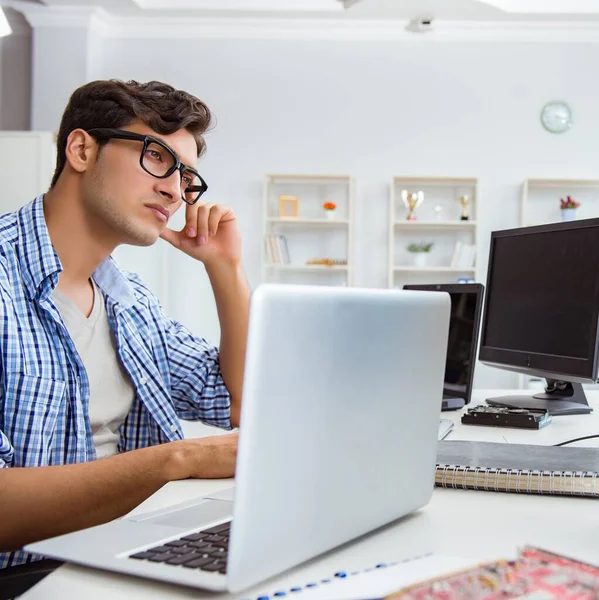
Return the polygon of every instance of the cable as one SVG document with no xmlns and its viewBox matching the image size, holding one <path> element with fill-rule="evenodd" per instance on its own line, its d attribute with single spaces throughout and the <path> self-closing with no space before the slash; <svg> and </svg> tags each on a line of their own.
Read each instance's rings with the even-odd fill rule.
<svg viewBox="0 0 599 600">
<path fill-rule="evenodd" d="M 599 434 L 593 434 L 595 435 L 591 435 L 577 438 L 565 441 L 561 443 L 556 444 L 553 446 L 562 446 L 576 442 L 594 438 L 599 438 Z"/>
</svg>

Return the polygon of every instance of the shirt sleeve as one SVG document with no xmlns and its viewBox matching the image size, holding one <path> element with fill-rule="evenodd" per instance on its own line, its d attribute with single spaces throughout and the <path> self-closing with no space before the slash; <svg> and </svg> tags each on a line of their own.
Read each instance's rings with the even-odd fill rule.
<svg viewBox="0 0 599 600">
<path fill-rule="evenodd" d="M 0 468 L 6 468 L 12 465 L 14 453 L 14 448 L 5 433 L 0 428 Z M 7 287 L 6 282 L 7 274 L 3 263 L 0 260 L 0 320 L 5 324 L 8 311 L 6 306 L 8 295 L 6 291 Z M 0 388 L 0 423 L 4 422 L 4 391 Z M 4 368 L 0 360 L 0 381 L 2 378 Z M 4 339 L 5 330 L 0 326 L 0 333 Z"/>
<path fill-rule="evenodd" d="M 180 419 L 192 421 L 201 421 L 207 424 L 225 429 L 231 429 L 230 418 L 230 396 L 222 377 L 219 359 L 219 350 L 204 339 L 194 335 L 182 324 L 166 316 L 158 299 L 140 279 L 135 273 L 125 272 L 139 297 L 149 308 L 154 327 L 158 327 L 161 343 L 166 345 L 171 397 L 176 414 Z"/>
<path fill-rule="evenodd" d="M 230 395 L 223 380 L 220 365 L 218 348 L 211 345 L 204 339 L 194 336 L 182 324 L 166 318 L 166 331 L 171 381 L 171 395 L 178 417 L 185 420 L 200 420 L 207 424 L 231 430 L 230 417 Z"/>
<path fill-rule="evenodd" d="M 14 449 L 10 442 L 4 433 L 0 429 L 0 468 L 5 468 L 9 467 L 12 463 L 14 453 Z"/>
</svg>

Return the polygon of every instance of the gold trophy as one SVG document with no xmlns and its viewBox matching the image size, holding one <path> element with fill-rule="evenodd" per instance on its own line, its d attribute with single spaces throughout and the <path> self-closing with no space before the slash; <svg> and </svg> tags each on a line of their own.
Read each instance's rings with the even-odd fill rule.
<svg viewBox="0 0 599 600">
<path fill-rule="evenodd" d="M 467 208 L 469 203 L 469 196 L 467 195 L 462 195 L 464 196 L 460 196 L 459 201 L 462 208 L 461 221 L 465 221 L 469 220 L 468 212 Z"/>
<path fill-rule="evenodd" d="M 406 190 L 402 190 L 401 195 L 402 200 L 404 204 L 409 210 L 406 220 L 416 220 L 416 216 L 414 215 L 414 211 L 423 201 L 425 192 L 421 191 L 410 193 Z"/>
</svg>

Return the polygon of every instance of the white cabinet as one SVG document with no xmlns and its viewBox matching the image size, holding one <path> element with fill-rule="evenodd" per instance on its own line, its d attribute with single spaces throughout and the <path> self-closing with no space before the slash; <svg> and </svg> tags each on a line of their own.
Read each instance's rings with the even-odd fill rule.
<svg viewBox="0 0 599 600">
<path fill-rule="evenodd" d="M 38 195 L 48 190 L 55 167 L 56 155 L 53 132 L 44 132 L 0 131 L 0 179 L 2 186 L 0 197 L 0 214 L 14 211 L 33 199 Z"/>
</svg>

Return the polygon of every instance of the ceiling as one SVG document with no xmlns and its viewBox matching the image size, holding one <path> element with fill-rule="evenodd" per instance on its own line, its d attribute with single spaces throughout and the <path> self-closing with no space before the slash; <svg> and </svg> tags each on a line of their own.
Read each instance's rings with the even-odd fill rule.
<svg viewBox="0 0 599 600">
<path fill-rule="evenodd" d="M 520 22 L 577 22 L 599 21 L 599 0 L 13 0 L 0 0 L 0 4 L 11 6 L 17 9 L 34 4 L 52 7 L 101 7 L 111 15 L 155 17 L 173 16 L 194 18 L 199 17 L 269 17 L 295 20 L 305 18 L 311 19 L 356 20 L 407 20 L 422 16 L 432 16 L 435 20 L 450 21 Z"/>
</svg>

